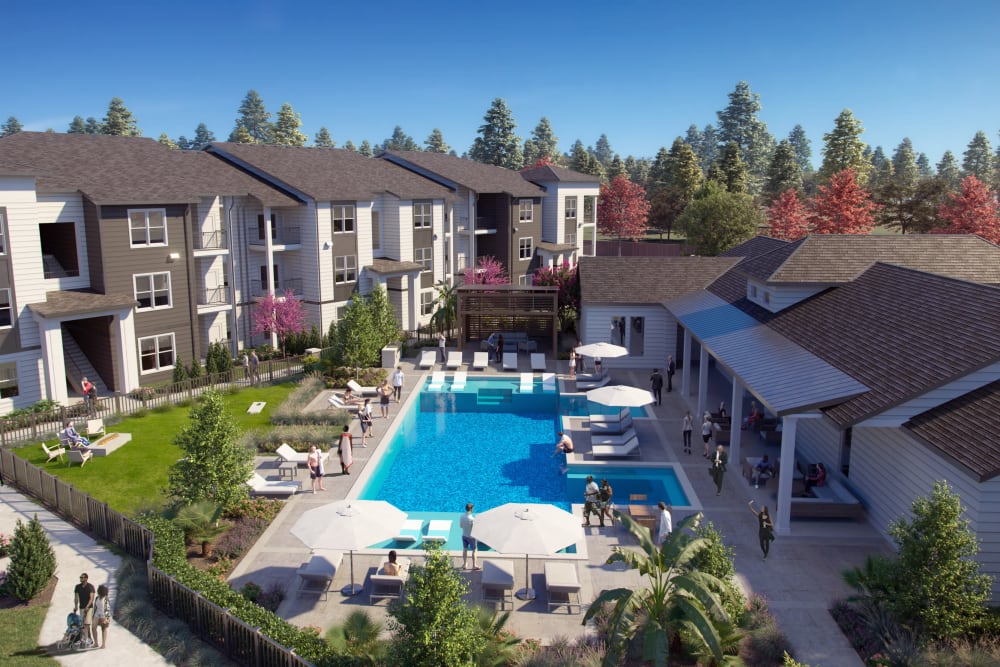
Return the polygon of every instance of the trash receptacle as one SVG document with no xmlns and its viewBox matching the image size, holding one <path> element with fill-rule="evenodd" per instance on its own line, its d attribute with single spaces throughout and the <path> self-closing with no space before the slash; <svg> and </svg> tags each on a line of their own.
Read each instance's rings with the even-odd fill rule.
<svg viewBox="0 0 1000 667">
<path fill-rule="evenodd" d="M 390 369 L 398 366 L 400 358 L 400 348 L 397 346 L 386 346 L 381 350 L 382 368 Z"/>
</svg>

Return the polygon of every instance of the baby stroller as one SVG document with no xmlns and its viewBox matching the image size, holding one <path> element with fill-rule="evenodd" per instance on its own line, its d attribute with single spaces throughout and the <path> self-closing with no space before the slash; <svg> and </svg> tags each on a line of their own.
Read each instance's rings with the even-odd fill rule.
<svg viewBox="0 0 1000 667">
<path fill-rule="evenodd" d="M 57 644 L 57 648 L 62 649 L 80 649 L 87 648 L 93 644 L 92 639 L 84 634 L 83 620 L 81 616 L 75 612 L 71 612 L 67 616 L 66 622 L 67 626 L 64 636 Z"/>
</svg>

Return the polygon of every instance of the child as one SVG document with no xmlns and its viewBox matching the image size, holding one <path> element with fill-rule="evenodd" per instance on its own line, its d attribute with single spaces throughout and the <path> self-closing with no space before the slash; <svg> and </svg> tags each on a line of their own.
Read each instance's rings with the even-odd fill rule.
<svg viewBox="0 0 1000 667">
<path fill-rule="evenodd" d="M 97 628 L 101 627 L 101 649 L 106 648 L 107 634 L 111 619 L 111 608 L 108 587 L 102 584 L 97 588 L 97 599 L 94 606 L 94 626 L 92 630 L 94 643 L 97 644 Z"/>
</svg>

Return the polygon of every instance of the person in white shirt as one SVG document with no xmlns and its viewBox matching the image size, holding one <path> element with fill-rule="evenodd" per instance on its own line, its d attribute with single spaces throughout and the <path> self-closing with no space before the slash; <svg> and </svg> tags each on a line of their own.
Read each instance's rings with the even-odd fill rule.
<svg viewBox="0 0 1000 667">
<path fill-rule="evenodd" d="M 660 546 L 672 531 L 672 525 L 671 506 L 661 501 L 657 504 L 660 511 L 658 523 L 658 527 L 656 539 L 656 544 Z"/>
<path fill-rule="evenodd" d="M 462 532 L 463 558 L 463 569 L 467 569 L 467 557 L 470 550 L 472 554 L 472 570 L 480 570 L 476 563 L 476 557 L 478 544 L 476 538 L 472 537 L 472 531 L 475 519 L 473 513 L 474 503 L 466 503 L 466 513 L 460 519 L 460 525 Z"/>
<path fill-rule="evenodd" d="M 586 479 L 587 482 L 584 493 L 585 503 L 583 511 L 585 522 L 583 526 L 590 527 L 590 516 L 593 512 L 598 515 L 600 519 L 600 525 L 604 527 L 604 518 L 599 508 L 599 501 L 600 489 L 592 475 L 588 475 Z"/>
<path fill-rule="evenodd" d="M 392 377 L 392 383 L 395 401 L 399 403 L 401 399 L 401 393 L 405 378 L 402 368 L 398 366 Z"/>
</svg>

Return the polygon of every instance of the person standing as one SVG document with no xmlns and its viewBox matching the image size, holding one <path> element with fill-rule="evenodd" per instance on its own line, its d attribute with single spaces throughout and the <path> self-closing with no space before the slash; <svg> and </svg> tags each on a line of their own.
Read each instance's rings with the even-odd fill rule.
<svg viewBox="0 0 1000 667">
<path fill-rule="evenodd" d="M 476 538 L 472 536 L 472 531 L 475 519 L 473 512 L 474 507 L 473 503 L 467 503 L 465 507 L 465 512 L 460 519 L 460 525 L 462 532 L 463 558 L 463 569 L 467 569 L 467 560 L 468 552 L 471 551 L 472 557 L 472 570 L 479 570 L 476 561 L 478 544 Z"/>
<path fill-rule="evenodd" d="M 702 426 L 702 433 L 704 448 L 704 458 L 710 458 L 710 450 L 709 443 L 711 439 L 714 426 L 711 420 L 710 413 L 706 412 L 705 411 Z"/>
<path fill-rule="evenodd" d="M 96 646 L 97 640 L 97 628 L 100 627 L 101 631 L 101 648 L 106 650 L 107 635 L 112 615 L 108 588 L 102 584 L 97 589 L 97 597 L 95 602 L 93 636 L 93 640 Z"/>
<path fill-rule="evenodd" d="M 248 354 L 245 351 L 242 356 L 242 366 L 244 371 L 244 375 L 247 382 L 252 382 L 252 377 L 250 369 L 250 359 Z"/>
<path fill-rule="evenodd" d="M 390 401 L 393 391 L 389 384 L 386 380 L 382 380 L 378 388 L 378 392 L 380 401 L 381 418 L 385 419 L 389 417 L 389 407 Z"/>
<path fill-rule="evenodd" d="M 88 416 L 93 416 L 95 408 L 94 404 L 94 400 L 96 397 L 96 387 L 90 382 L 88 378 L 84 376 L 81 383 L 83 394 L 83 399 Z"/>
<path fill-rule="evenodd" d="M 349 425 L 345 425 L 341 434 L 338 446 L 338 455 L 340 459 L 342 470 L 342 474 L 349 475 L 350 468 L 353 464 L 353 451 L 352 453 L 353 441 L 352 435 L 349 431 Z"/>
<path fill-rule="evenodd" d="M 497 339 L 496 358 L 497 364 L 502 363 L 503 354 L 504 350 L 504 339 L 502 334 L 500 334 Z"/>
<path fill-rule="evenodd" d="M 577 355 L 576 354 L 575 349 L 571 349 L 569 357 L 569 373 L 571 378 L 575 378 L 576 372 Z"/>
<path fill-rule="evenodd" d="M 260 380 L 259 371 L 259 359 L 257 354 L 255 350 L 251 352 L 250 359 L 250 365 L 252 380 L 252 384 L 258 384 Z"/>
<path fill-rule="evenodd" d="M 610 519 L 612 526 L 614 523 L 614 516 L 612 512 L 612 504 L 613 490 L 607 479 L 602 479 L 599 494 L 602 527 L 604 518 Z"/>
<path fill-rule="evenodd" d="M 721 495 L 724 477 L 726 471 L 727 455 L 724 449 L 723 445 L 718 445 L 715 453 L 712 459 L 711 474 L 717 488 L 717 496 Z"/>
<path fill-rule="evenodd" d="M 392 377 L 393 394 L 396 402 L 399 403 L 401 399 L 402 388 L 405 380 L 405 376 L 401 366 L 398 365 Z"/>
<path fill-rule="evenodd" d="M 439 359 L 441 363 L 444 363 L 446 359 L 446 338 L 443 332 L 439 332 L 438 339 Z"/>
<path fill-rule="evenodd" d="M 654 369 L 650 377 L 651 389 L 656 405 L 662 405 L 662 399 L 663 377 L 657 368 Z"/>
<path fill-rule="evenodd" d="M 584 362 L 583 355 L 578 352 L 574 348 L 576 368 L 576 373 L 583 373 L 584 367 Z M 581 340 L 580 345 L 583 344 Z"/>
<path fill-rule="evenodd" d="M 365 398 L 364 403 L 358 413 L 362 432 L 362 439 L 361 443 L 362 447 L 367 447 L 367 439 L 369 432 L 372 428 L 373 420 L 371 412 L 370 398 Z"/>
<path fill-rule="evenodd" d="M 87 573 L 80 574 L 80 583 L 74 587 L 74 613 L 80 613 L 82 620 L 84 640 L 88 645 L 93 645 L 93 640 L 92 627 L 95 596 L 95 590 L 92 584 L 89 583 Z"/>
<path fill-rule="evenodd" d="M 600 489 L 592 475 L 588 475 L 586 479 L 586 484 L 584 494 L 585 503 L 583 511 L 585 522 L 583 526 L 590 527 L 590 515 L 594 513 L 598 514 L 600 519 L 600 525 L 604 527 L 603 516 L 599 510 L 599 500 Z"/>
<path fill-rule="evenodd" d="M 667 391 L 668 393 L 672 392 L 672 379 L 676 371 L 676 364 L 672 355 L 668 355 L 666 368 L 667 384 Z"/>
<path fill-rule="evenodd" d="M 687 410 L 683 419 L 682 431 L 683 439 L 684 453 L 688 454 L 692 453 L 691 441 L 693 428 L 693 418 L 689 409 Z"/>
<path fill-rule="evenodd" d="M 671 511 L 672 507 L 661 501 L 657 503 L 660 511 L 658 520 L 658 524 L 656 540 L 656 544 L 660 547 L 672 530 L 672 518 Z"/>
<path fill-rule="evenodd" d="M 307 459 L 307 467 L 310 472 L 311 485 L 312 493 L 315 494 L 317 490 L 326 491 L 322 484 L 322 467 L 321 454 L 315 445 L 311 445 Z"/>
<path fill-rule="evenodd" d="M 775 539 L 773 522 L 769 514 L 767 506 L 762 506 L 761 511 L 757 512 L 754 508 L 754 499 L 749 500 L 749 507 L 751 511 L 756 517 L 758 521 L 758 533 L 760 546 L 763 554 L 763 560 L 766 560 L 769 553 L 770 543 Z"/>
</svg>

